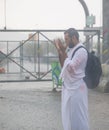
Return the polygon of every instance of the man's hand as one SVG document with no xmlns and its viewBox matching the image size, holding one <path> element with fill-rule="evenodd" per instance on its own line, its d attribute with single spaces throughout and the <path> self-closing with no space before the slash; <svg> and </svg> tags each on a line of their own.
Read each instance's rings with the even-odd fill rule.
<svg viewBox="0 0 109 130">
<path fill-rule="evenodd" d="M 58 52 L 65 52 L 66 48 L 67 47 L 63 45 L 62 41 L 58 38 L 59 39 L 54 40 L 54 44 Z"/>
</svg>

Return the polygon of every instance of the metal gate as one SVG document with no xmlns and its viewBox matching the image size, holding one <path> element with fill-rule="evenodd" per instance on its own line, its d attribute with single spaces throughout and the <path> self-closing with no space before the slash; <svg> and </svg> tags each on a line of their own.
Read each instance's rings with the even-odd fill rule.
<svg viewBox="0 0 109 130">
<path fill-rule="evenodd" d="M 55 38 L 59 38 L 64 39 L 63 34 L 64 30 L 0 30 L 0 67 L 4 68 L 5 69 L 5 73 L 0 73 L 1 74 L 0 78 L 0 82 L 20 82 L 39 81 L 45 81 L 52 80 L 51 69 L 51 63 L 55 61 L 58 61 L 58 55 L 54 45 L 53 46 L 53 41 Z M 90 52 L 93 49 L 95 49 L 96 53 L 101 59 L 102 61 L 102 56 L 100 40 L 100 31 L 98 30 L 78 30 L 80 35 L 80 39 L 85 45 L 89 45 Z"/>
</svg>

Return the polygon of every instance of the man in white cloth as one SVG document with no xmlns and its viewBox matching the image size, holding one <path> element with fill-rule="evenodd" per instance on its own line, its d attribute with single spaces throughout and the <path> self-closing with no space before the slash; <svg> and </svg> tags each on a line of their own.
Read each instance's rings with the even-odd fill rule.
<svg viewBox="0 0 109 130">
<path fill-rule="evenodd" d="M 54 43 L 59 55 L 59 58 L 62 69 L 60 76 L 61 77 L 63 82 L 62 89 L 62 121 L 64 130 L 89 130 L 88 113 L 88 93 L 86 84 L 83 79 L 85 76 L 85 69 L 87 62 L 88 55 L 86 50 L 83 48 L 79 48 L 74 55 L 72 59 L 72 55 L 74 51 L 74 50 L 80 46 L 85 46 L 80 42 L 79 41 L 79 34 L 77 30 L 73 28 L 70 28 L 64 32 L 64 39 L 65 37 L 66 46 L 64 46 L 60 39 L 56 39 L 54 42 Z M 67 48 L 68 46 L 69 50 L 68 53 L 66 53 Z"/>
</svg>

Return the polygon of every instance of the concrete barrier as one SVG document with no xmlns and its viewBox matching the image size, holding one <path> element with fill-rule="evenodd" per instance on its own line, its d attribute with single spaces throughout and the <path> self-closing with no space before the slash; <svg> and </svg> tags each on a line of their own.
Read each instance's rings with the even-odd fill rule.
<svg viewBox="0 0 109 130">
<path fill-rule="evenodd" d="M 98 89 L 99 90 L 102 92 L 109 93 L 109 64 L 102 64 L 102 76 L 99 84 Z"/>
</svg>

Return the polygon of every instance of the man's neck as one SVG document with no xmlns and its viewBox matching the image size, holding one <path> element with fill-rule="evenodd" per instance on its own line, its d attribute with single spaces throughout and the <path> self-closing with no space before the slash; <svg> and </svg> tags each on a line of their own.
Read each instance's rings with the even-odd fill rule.
<svg viewBox="0 0 109 130">
<path fill-rule="evenodd" d="M 79 43 L 80 42 L 76 42 L 74 45 L 74 47 L 78 45 Z"/>
</svg>

